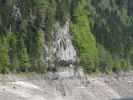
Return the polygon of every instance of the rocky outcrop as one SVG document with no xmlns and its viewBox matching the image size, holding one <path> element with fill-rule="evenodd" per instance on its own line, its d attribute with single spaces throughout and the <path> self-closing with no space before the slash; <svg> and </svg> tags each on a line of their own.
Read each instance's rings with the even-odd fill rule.
<svg viewBox="0 0 133 100">
<path fill-rule="evenodd" d="M 72 37 L 70 33 L 69 32 L 69 22 L 65 22 L 67 23 L 61 26 L 59 22 L 58 21 L 55 25 L 54 23 L 54 27 L 53 30 L 51 34 L 52 35 L 52 39 L 51 39 L 49 44 L 49 40 L 48 42 L 46 38 L 44 46 L 45 57 L 44 58 L 45 62 L 49 64 L 49 68 L 50 67 L 52 66 L 53 68 L 55 64 L 62 65 L 67 65 L 74 64 L 76 62 L 77 56 L 76 51 L 73 45 L 72 41 Z M 49 45 L 50 43 L 50 47 Z"/>
<path fill-rule="evenodd" d="M 53 44 L 54 49 L 54 53 L 56 56 L 58 62 L 64 61 L 65 62 L 71 64 L 75 62 L 76 60 L 76 51 L 72 43 L 72 39 L 70 34 L 69 31 L 69 22 L 66 22 L 66 24 L 62 26 L 58 23 L 55 24 L 55 31 L 53 35 L 54 39 Z"/>
</svg>

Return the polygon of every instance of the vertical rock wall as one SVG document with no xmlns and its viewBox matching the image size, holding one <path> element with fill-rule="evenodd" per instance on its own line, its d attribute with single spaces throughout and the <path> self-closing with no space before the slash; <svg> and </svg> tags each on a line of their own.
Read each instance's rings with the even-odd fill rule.
<svg viewBox="0 0 133 100">
<path fill-rule="evenodd" d="M 71 64 L 75 62 L 76 60 L 76 51 L 72 43 L 72 39 L 70 34 L 69 31 L 69 22 L 65 22 L 67 23 L 63 26 L 62 26 L 58 23 L 55 24 L 55 31 L 53 35 L 54 39 L 53 43 L 55 58 L 56 56 L 57 60 L 56 58 L 57 62 L 61 62 L 62 61 L 68 64 Z"/>
</svg>

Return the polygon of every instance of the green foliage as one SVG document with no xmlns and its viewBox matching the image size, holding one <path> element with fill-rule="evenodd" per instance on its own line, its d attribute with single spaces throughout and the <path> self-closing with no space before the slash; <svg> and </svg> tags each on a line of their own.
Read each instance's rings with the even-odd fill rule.
<svg viewBox="0 0 133 100">
<path fill-rule="evenodd" d="M 6 38 L 3 36 L 1 36 L 0 39 L 0 72 L 4 73 L 8 71 L 9 63 L 8 49 L 8 44 Z"/>
<path fill-rule="evenodd" d="M 18 42 L 17 38 L 17 34 L 15 33 L 8 33 L 7 39 L 8 41 L 9 49 L 8 47 L 9 52 L 8 53 L 10 60 L 9 59 L 10 63 L 10 70 L 14 70 L 18 68 L 19 66 L 18 54 L 17 47 L 17 42 Z"/>
<path fill-rule="evenodd" d="M 89 72 L 90 71 L 95 69 L 95 63 L 97 59 L 98 55 L 98 51 L 97 50 L 95 38 L 91 32 L 90 25 L 90 19 L 88 17 L 89 13 L 86 11 L 85 6 L 83 1 L 81 1 L 75 9 L 74 12 L 75 21 L 74 22 L 72 25 L 71 29 L 72 33 L 73 33 L 75 46 L 76 46 L 78 51 L 79 51 L 79 54 L 81 62 L 82 65 L 85 66 L 85 70 L 86 68 Z"/>
<path fill-rule="evenodd" d="M 29 59 L 29 54 L 28 56 L 27 48 L 25 47 L 23 38 L 20 38 L 19 42 L 18 40 L 18 48 L 19 52 L 18 53 L 19 65 L 19 69 L 22 71 L 26 71 L 31 67 Z"/>
<path fill-rule="evenodd" d="M 80 61 L 80 65 L 84 68 L 86 72 L 94 72 L 98 70 L 98 69 L 103 72 L 109 73 L 113 71 L 116 72 L 120 70 L 128 70 L 133 68 L 133 27 L 133 9 L 132 0 L 5 0 L 4 2 L 0 2 L 0 71 L 4 73 L 9 70 L 16 71 L 14 70 L 24 71 L 31 70 L 40 71 L 44 72 L 46 68 L 44 59 L 45 55 L 44 44 L 47 44 L 48 48 L 52 45 L 53 35 L 53 26 L 57 21 L 62 25 L 66 23 L 66 21 L 70 21 L 70 27 L 73 38 L 73 42 L 77 50 Z M 21 18 L 17 18 L 18 12 L 14 10 L 16 9 L 20 12 Z M 16 19 L 20 19 L 18 21 L 19 23 L 16 22 Z M 15 29 L 19 26 L 19 30 Z M 13 15 L 12 12 L 16 12 Z"/>
<path fill-rule="evenodd" d="M 37 71 L 41 72 L 45 72 L 46 70 L 46 68 L 44 60 L 44 45 L 45 41 L 44 36 L 44 32 L 40 30 L 40 32 L 39 30 L 36 34 L 35 43 L 36 43 L 35 46 L 36 44 L 35 48 L 36 47 L 34 51 L 35 55 L 34 53 L 34 59 L 33 57 L 34 61 L 33 59 L 33 65 Z"/>
<path fill-rule="evenodd" d="M 99 65 L 99 70 L 103 72 L 110 73 L 111 72 L 114 65 L 113 59 L 111 54 L 109 54 L 111 53 L 107 51 L 102 45 L 98 44 L 98 50 L 99 58 L 99 62 L 98 67 Z"/>
</svg>

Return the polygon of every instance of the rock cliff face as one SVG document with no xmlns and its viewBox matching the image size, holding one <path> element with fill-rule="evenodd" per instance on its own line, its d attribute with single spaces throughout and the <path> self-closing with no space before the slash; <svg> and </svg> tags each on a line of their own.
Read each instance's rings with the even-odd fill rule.
<svg viewBox="0 0 133 100">
<path fill-rule="evenodd" d="M 71 64 L 75 62 L 76 60 L 76 51 L 72 43 L 72 39 L 70 34 L 69 31 L 69 22 L 65 22 L 67 23 L 63 26 L 62 27 L 59 23 L 55 24 L 55 31 L 53 35 L 54 35 L 54 39 L 53 44 L 55 52 L 54 50 L 54 52 L 57 58 L 57 60 L 58 62 L 63 61 L 64 61 L 69 64 Z"/>
<path fill-rule="evenodd" d="M 76 62 L 77 56 L 76 51 L 73 45 L 72 41 L 72 37 L 70 33 L 69 32 L 69 22 L 67 22 L 63 25 L 61 26 L 59 23 L 58 21 L 54 26 L 51 36 L 52 37 L 51 41 L 51 45 L 49 46 L 45 43 L 49 42 L 46 40 L 44 44 L 45 49 L 44 47 L 45 54 L 44 57 L 45 62 L 52 61 L 52 63 L 57 63 L 62 65 L 66 65 L 73 64 Z"/>
</svg>

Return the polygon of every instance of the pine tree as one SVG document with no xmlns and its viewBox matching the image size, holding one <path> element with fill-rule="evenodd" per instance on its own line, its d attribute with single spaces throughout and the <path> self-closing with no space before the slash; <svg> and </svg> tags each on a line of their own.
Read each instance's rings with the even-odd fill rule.
<svg viewBox="0 0 133 100">
<path fill-rule="evenodd" d="M 45 72 L 46 70 L 46 68 L 44 58 L 44 48 L 45 38 L 44 40 L 45 36 L 44 38 L 44 32 L 41 30 L 40 30 L 36 33 L 35 44 L 35 48 L 36 46 L 34 53 L 35 51 L 34 59 L 35 57 L 34 61 L 34 65 L 36 70 L 40 72 Z"/>
<path fill-rule="evenodd" d="M 98 53 L 96 45 L 96 41 L 95 38 L 91 32 L 90 26 L 91 24 L 89 17 L 88 19 L 89 13 L 85 8 L 86 2 L 83 1 L 85 0 L 81 0 L 78 4 L 74 11 L 74 15 L 73 15 L 75 18 L 74 22 L 71 29 L 74 36 L 74 40 L 76 45 L 74 46 L 77 46 L 77 50 L 79 50 L 79 54 L 81 62 L 82 65 L 85 66 L 85 70 L 89 72 L 93 71 L 95 68 L 95 61 L 97 61 Z"/>
<path fill-rule="evenodd" d="M 24 40 L 21 36 L 20 39 L 18 43 L 18 47 L 17 45 L 18 49 L 18 55 L 19 63 L 19 67 L 18 71 L 20 68 L 20 71 L 27 71 L 31 66 L 28 53 L 27 50 L 26 46 L 25 48 Z"/>
<path fill-rule="evenodd" d="M 5 37 L 1 36 L 0 37 L 0 72 L 4 73 L 8 71 L 9 65 L 9 61 L 8 50 L 8 46 L 7 39 Z"/>
<path fill-rule="evenodd" d="M 19 62 L 18 57 L 17 46 L 18 40 L 16 35 L 18 34 L 10 32 L 9 34 L 8 32 L 7 40 L 8 38 L 9 50 L 9 54 L 8 52 L 9 56 L 10 60 L 9 59 L 10 63 L 10 70 L 17 70 L 15 69 L 19 68 Z"/>
</svg>

